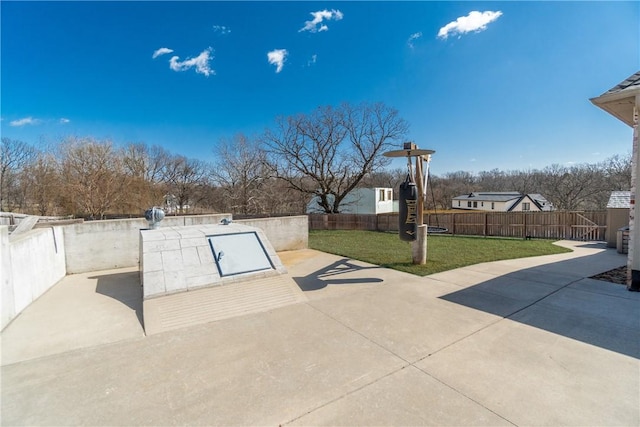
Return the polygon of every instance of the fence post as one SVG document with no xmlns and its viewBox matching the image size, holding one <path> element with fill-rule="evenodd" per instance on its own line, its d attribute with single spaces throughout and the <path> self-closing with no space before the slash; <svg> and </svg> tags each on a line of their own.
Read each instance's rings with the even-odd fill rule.
<svg viewBox="0 0 640 427">
<path fill-rule="evenodd" d="M 484 214 L 484 221 L 483 232 L 483 236 L 485 237 L 487 236 L 488 222 L 488 214 L 486 211 Z"/>
</svg>

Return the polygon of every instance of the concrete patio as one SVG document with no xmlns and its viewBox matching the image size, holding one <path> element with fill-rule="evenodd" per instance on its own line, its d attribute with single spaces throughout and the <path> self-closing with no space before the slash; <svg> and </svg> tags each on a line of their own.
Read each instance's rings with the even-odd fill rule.
<svg viewBox="0 0 640 427">
<path fill-rule="evenodd" d="M 626 257 L 600 243 L 559 242 L 575 250 L 571 253 L 475 265 L 422 278 L 311 250 L 284 252 L 278 254 L 308 301 L 147 336 L 141 323 L 142 300 L 137 268 L 119 269 L 67 276 L 26 309 L 2 332 L 1 425 L 555 425 L 640 425 L 640 293 L 628 292 L 624 286 L 587 278 L 626 263 Z"/>
</svg>

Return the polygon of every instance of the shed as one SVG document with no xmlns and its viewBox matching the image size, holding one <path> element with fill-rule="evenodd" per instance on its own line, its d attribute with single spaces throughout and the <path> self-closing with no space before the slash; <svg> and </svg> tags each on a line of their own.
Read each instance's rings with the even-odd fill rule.
<svg viewBox="0 0 640 427">
<path fill-rule="evenodd" d="M 630 199 L 631 191 L 613 191 L 610 196 L 607 206 L 607 222 L 606 237 L 605 237 L 608 247 L 617 247 L 617 230 L 623 227 L 627 227 L 629 224 L 629 219 Z"/>
</svg>

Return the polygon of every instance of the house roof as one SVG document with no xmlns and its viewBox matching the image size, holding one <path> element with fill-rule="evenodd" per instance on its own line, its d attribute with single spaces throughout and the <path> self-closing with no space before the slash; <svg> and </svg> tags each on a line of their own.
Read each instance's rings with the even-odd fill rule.
<svg viewBox="0 0 640 427">
<path fill-rule="evenodd" d="M 468 200 L 479 201 L 500 202 L 504 202 L 508 201 L 522 197 L 522 194 L 517 192 L 473 192 L 468 194 L 459 196 L 453 198 L 453 200 Z"/>
<path fill-rule="evenodd" d="M 631 207 L 630 203 L 630 199 L 631 191 L 613 191 L 610 196 L 608 203 L 606 207 L 609 208 L 627 208 L 627 209 Z"/>
<path fill-rule="evenodd" d="M 606 92 L 604 94 L 618 93 L 633 87 L 636 86 L 640 86 L 640 70 Z"/>
<path fill-rule="evenodd" d="M 539 194 L 525 194 L 527 195 L 523 195 L 514 203 L 513 203 L 507 211 L 513 211 L 523 200 L 528 198 L 532 202 L 536 205 L 539 210 L 542 210 L 545 203 L 550 203 Z M 535 196 L 540 196 L 537 198 L 533 196 Z"/>
<path fill-rule="evenodd" d="M 633 109 L 636 103 L 636 95 L 640 95 L 640 70 L 630 76 L 626 79 L 601 95 L 590 100 L 593 104 L 619 119 L 633 128 Z"/>
<path fill-rule="evenodd" d="M 507 202 L 515 200 L 508 209 L 510 211 L 514 209 L 521 202 L 525 199 L 530 199 L 541 211 L 546 204 L 551 204 L 540 194 L 535 193 L 529 194 L 522 194 L 518 192 L 473 192 L 468 194 L 455 197 L 451 200 L 483 201 L 481 202 Z"/>
<path fill-rule="evenodd" d="M 550 203 L 545 197 L 540 194 L 536 193 L 531 193 L 527 195 L 537 203 L 541 205 L 547 204 L 551 204 Z"/>
</svg>

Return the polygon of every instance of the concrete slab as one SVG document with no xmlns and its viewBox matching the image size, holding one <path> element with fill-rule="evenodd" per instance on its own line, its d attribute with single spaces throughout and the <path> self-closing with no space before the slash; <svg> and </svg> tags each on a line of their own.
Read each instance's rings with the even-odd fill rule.
<svg viewBox="0 0 640 427">
<path fill-rule="evenodd" d="M 143 336 L 142 319 L 142 292 L 139 281 L 137 268 L 126 268 L 67 276 L 28 307 L 2 331 L 1 338 L 2 343 L 1 364 L 4 365 L 87 347 L 111 343 Z"/>
<path fill-rule="evenodd" d="M 310 305 L 402 358 L 408 362 L 412 363 L 477 331 L 501 319 L 501 316 L 466 308 L 460 305 L 441 300 L 437 296 L 460 289 L 440 282 L 422 279 L 419 283 L 402 284 L 398 283 L 351 294 L 349 298 L 335 297 L 310 301 Z"/>
<path fill-rule="evenodd" d="M 640 421 L 639 397 L 640 375 L 638 359 L 634 358 L 521 323 L 510 320 L 503 320 L 419 362 L 416 366 L 466 396 L 507 419 L 515 425 L 570 425 L 574 426 L 601 425 L 638 425 Z"/>
<path fill-rule="evenodd" d="M 484 272 L 479 272 L 468 269 L 460 270 L 462 269 L 456 269 L 433 274 L 428 276 L 429 279 L 441 281 L 448 283 L 457 285 L 461 287 L 467 287 L 481 283 L 492 279 L 498 276 L 498 273 Z"/>
<path fill-rule="evenodd" d="M 345 297 L 352 293 L 381 286 L 390 278 L 397 280 L 398 275 L 404 274 L 359 261 L 320 252 L 307 250 L 300 258 L 288 258 L 295 263 L 287 266 L 288 272 L 309 300 L 313 300 L 339 296 Z M 415 277 L 406 273 L 407 277 Z"/>
<path fill-rule="evenodd" d="M 481 271 L 467 268 L 439 276 L 422 278 L 310 250 L 279 255 L 309 301 L 143 337 L 139 320 L 127 327 L 130 338 L 119 335 L 103 345 L 85 337 L 100 337 L 109 322 L 84 322 L 103 302 L 104 294 L 95 294 L 96 283 L 106 273 L 95 273 L 83 279 L 93 283 L 93 296 L 87 290 L 45 300 L 65 311 L 67 316 L 39 316 L 51 319 L 50 325 L 28 320 L 20 327 L 32 331 L 31 342 L 48 342 L 46 335 L 59 328 L 71 342 L 77 329 L 85 336 L 79 347 L 43 346 L 41 355 L 4 360 L 10 335 L 20 337 L 12 324 L 3 331 L 1 425 L 287 425 L 501 425 L 639 425 L 640 378 L 639 329 L 634 326 L 640 294 L 628 292 L 621 286 L 584 278 L 592 271 L 620 262 L 614 250 L 576 244 L 574 253 L 491 266 L 485 265 Z M 133 281 L 138 272 L 130 271 L 122 278 Z M 120 314 L 124 319 L 136 312 L 130 308 Z M 119 269 L 105 275 L 117 280 Z M 84 304 L 75 307 L 76 293 Z M 45 313 L 52 308 L 32 305 Z"/>
<path fill-rule="evenodd" d="M 145 331 L 148 335 L 215 321 L 237 316 L 267 311 L 287 305 L 307 301 L 305 296 L 288 274 L 284 274 L 235 283 L 198 289 L 191 291 L 144 300 L 144 323 Z"/>
<path fill-rule="evenodd" d="M 27 216 L 21 220 L 13 231 L 11 235 L 10 234 L 10 239 L 14 238 L 20 234 L 24 233 L 34 228 L 39 219 L 39 216 Z"/>
<path fill-rule="evenodd" d="M 344 426 L 366 425 L 375 426 L 416 426 L 420 425 L 431 426 L 492 426 L 513 425 L 508 421 L 439 381 L 412 366 L 409 366 L 381 379 L 370 386 L 345 396 L 293 421 L 292 425 L 309 426 L 313 425 Z"/>
<path fill-rule="evenodd" d="M 298 304 L 263 313 L 235 318 L 100 347 L 96 347 L 3 367 L 2 425 L 226 425 L 281 425 L 403 368 L 405 362 L 363 337 L 305 304 Z"/>
<path fill-rule="evenodd" d="M 618 284 L 589 278 L 585 278 L 571 283 L 567 288 L 577 289 L 588 292 L 592 292 L 605 295 L 634 300 L 637 300 L 639 293 L 628 291 L 625 285 Z"/>
</svg>

